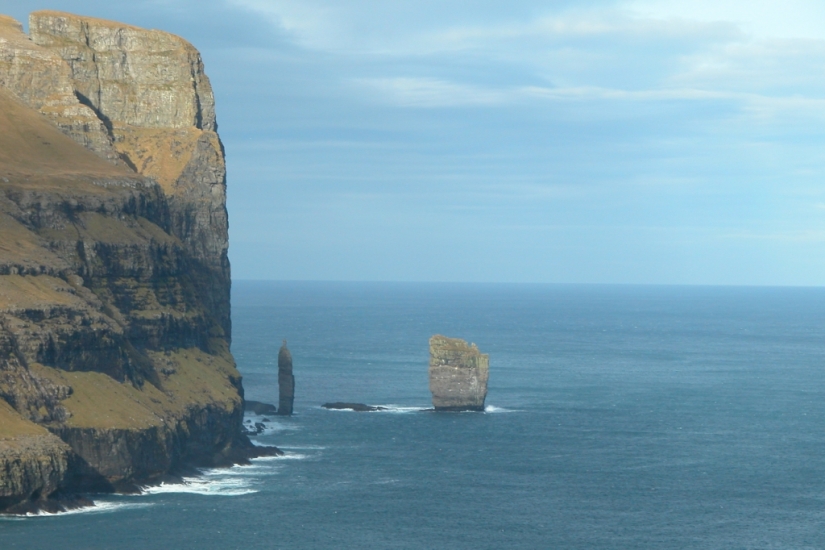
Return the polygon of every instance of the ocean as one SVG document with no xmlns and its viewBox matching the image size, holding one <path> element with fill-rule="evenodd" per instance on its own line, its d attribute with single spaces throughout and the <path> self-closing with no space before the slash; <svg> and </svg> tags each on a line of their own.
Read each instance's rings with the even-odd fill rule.
<svg viewBox="0 0 825 550">
<path fill-rule="evenodd" d="M 96 507 L 66 514 L 0 519 L 0 548 L 123 549 L 169 548 L 226 549 L 274 548 L 463 549 L 786 549 L 825 548 L 825 289 L 811 288 L 251 282 L 235 281 L 233 289 L 233 349 L 249 399 L 277 403 L 277 351 L 285 338 L 293 355 L 296 384 L 295 416 L 249 419 L 268 426 L 254 441 L 282 447 L 286 457 L 254 460 L 252 465 L 205 471 L 183 483 L 151 488 L 141 495 L 95 495 Z M 489 391 L 485 413 L 423 413 L 431 405 L 427 376 L 429 336 L 438 333 L 474 342 L 491 357 Z M 349 401 L 389 407 L 383 412 L 328 411 L 319 406 L 328 401 Z"/>
</svg>

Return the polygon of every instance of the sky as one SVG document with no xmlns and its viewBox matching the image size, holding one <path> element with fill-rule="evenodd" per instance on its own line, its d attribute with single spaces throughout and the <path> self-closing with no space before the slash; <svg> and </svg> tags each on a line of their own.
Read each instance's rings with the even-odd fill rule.
<svg viewBox="0 0 825 550">
<path fill-rule="evenodd" d="M 216 94 L 219 130 L 227 150 L 231 261 L 234 279 L 675 284 L 760 285 L 824 285 L 825 274 L 825 2 L 808 0 L 544 0 L 439 0 L 50 0 L 0 0 L 0 12 L 24 21 L 30 11 L 48 7 L 181 34 L 201 51 Z"/>
</svg>

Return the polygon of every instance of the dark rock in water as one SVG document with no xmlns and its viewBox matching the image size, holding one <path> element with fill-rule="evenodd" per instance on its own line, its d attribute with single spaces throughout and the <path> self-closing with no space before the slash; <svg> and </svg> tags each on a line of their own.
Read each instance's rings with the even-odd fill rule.
<svg viewBox="0 0 825 550">
<path fill-rule="evenodd" d="M 284 456 L 285 453 L 278 448 L 274 446 L 256 446 L 246 452 L 249 459 L 254 458 L 277 456 Z"/>
<path fill-rule="evenodd" d="M 291 353 L 288 349 L 286 340 L 283 340 L 283 344 L 279 350 L 278 359 L 279 404 L 277 414 L 284 416 L 293 414 L 293 406 L 295 385 Z"/>
<path fill-rule="evenodd" d="M 271 422 L 271 419 L 265 417 L 261 420 L 264 422 Z"/>
<path fill-rule="evenodd" d="M 486 397 L 489 372 L 489 356 L 479 352 L 475 344 L 468 344 L 464 340 L 435 335 L 430 340 L 429 386 L 433 395 L 432 402 L 436 411 L 483 411 Z"/>
<path fill-rule="evenodd" d="M 249 400 L 244 401 L 244 410 L 248 412 L 252 412 L 258 415 L 273 414 L 277 414 L 277 407 L 271 404 L 255 401 Z"/>
<path fill-rule="evenodd" d="M 244 427 L 245 435 L 250 436 L 258 435 L 262 433 L 265 429 L 265 424 L 257 422 L 259 423 L 255 423 L 252 429 Z"/>
<path fill-rule="evenodd" d="M 366 405 L 367 404 L 357 403 L 335 402 L 333 403 L 326 403 L 322 405 L 323 408 L 335 410 L 352 410 L 358 412 L 372 412 L 388 410 L 386 407 Z"/>
</svg>

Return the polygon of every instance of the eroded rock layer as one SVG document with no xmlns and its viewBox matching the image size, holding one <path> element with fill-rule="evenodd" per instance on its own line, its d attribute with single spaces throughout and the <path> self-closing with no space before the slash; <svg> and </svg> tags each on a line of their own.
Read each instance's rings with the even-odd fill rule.
<svg viewBox="0 0 825 550">
<path fill-rule="evenodd" d="M 475 344 L 468 344 L 464 340 L 435 335 L 430 340 L 429 386 L 433 396 L 432 400 L 435 411 L 483 411 L 486 397 L 489 374 L 489 356 L 479 352 Z"/>
<path fill-rule="evenodd" d="M 182 465 L 230 463 L 257 452 L 242 433 L 243 397 L 241 380 L 229 350 L 229 276 L 224 155 L 216 131 L 213 97 L 197 51 L 182 39 L 160 32 L 54 12 L 37 12 L 30 17 L 31 41 L 14 20 L 0 16 L 0 510 L 29 510 L 60 494 L 89 490 L 112 490 L 155 479 Z"/>
</svg>

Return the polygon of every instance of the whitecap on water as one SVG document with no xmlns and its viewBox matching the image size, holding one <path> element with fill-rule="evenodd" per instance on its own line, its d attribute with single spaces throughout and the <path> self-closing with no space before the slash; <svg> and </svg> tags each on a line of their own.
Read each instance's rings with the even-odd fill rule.
<svg viewBox="0 0 825 550">
<path fill-rule="evenodd" d="M 247 477 L 266 477 L 276 475 L 279 473 L 279 468 L 275 468 L 270 465 L 261 465 L 251 464 L 249 465 L 237 465 L 230 468 L 220 470 L 213 473 L 210 471 L 205 472 L 204 475 L 212 475 L 216 476 L 221 475 Z"/>
<path fill-rule="evenodd" d="M 252 488 L 252 481 L 237 476 L 227 475 L 227 471 L 205 470 L 202 477 L 184 477 L 180 483 L 164 483 L 154 486 L 141 487 L 143 494 L 185 493 L 212 496 L 237 496 L 256 493 L 256 489 Z"/>
<path fill-rule="evenodd" d="M 418 406 L 414 407 L 406 406 L 401 406 L 393 404 L 379 405 L 387 410 L 379 411 L 378 412 L 402 414 L 417 412 L 420 412 L 428 410 L 428 407 L 422 407 Z"/>
<path fill-rule="evenodd" d="M 254 464 L 258 462 L 278 461 L 287 460 L 300 460 L 304 459 L 309 458 L 308 456 L 303 454 L 290 452 L 285 452 L 285 454 L 280 456 L 275 456 L 259 457 L 250 460 Z"/>
<path fill-rule="evenodd" d="M 24 520 L 34 518 L 60 517 L 68 515 L 109 513 L 129 509 L 137 509 L 152 506 L 152 503 L 134 503 L 103 501 L 96 501 L 93 505 L 59 512 L 48 512 L 28 513 L 24 515 L 0 515 L 0 521 L 6 520 L 7 521 Z"/>
<path fill-rule="evenodd" d="M 519 411 L 488 405 L 485 408 L 484 412 L 487 413 L 504 413 L 517 412 Z"/>
<path fill-rule="evenodd" d="M 281 423 L 281 422 L 273 420 L 268 417 L 260 417 L 258 416 L 248 415 L 243 418 L 245 419 L 244 426 L 247 428 L 251 428 L 258 423 L 263 424 L 264 428 L 261 433 L 264 434 L 271 434 L 283 431 L 294 431 L 299 429 L 298 425 Z M 253 422 L 246 422 L 247 419 Z"/>
</svg>

